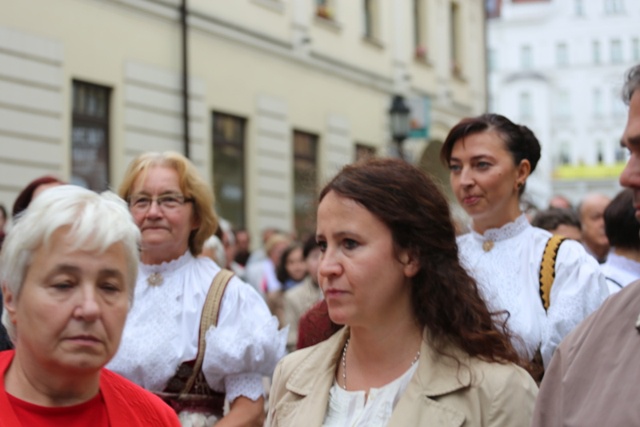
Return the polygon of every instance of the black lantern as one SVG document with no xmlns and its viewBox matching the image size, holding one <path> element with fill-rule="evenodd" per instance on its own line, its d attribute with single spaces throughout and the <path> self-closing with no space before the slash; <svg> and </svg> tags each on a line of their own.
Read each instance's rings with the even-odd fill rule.
<svg viewBox="0 0 640 427">
<path fill-rule="evenodd" d="M 410 130 L 410 109 L 406 104 L 403 96 L 399 95 L 395 95 L 392 102 L 391 107 L 389 110 L 391 132 L 393 140 L 396 141 L 399 157 L 404 158 L 402 145 L 405 139 L 409 136 Z"/>
</svg>

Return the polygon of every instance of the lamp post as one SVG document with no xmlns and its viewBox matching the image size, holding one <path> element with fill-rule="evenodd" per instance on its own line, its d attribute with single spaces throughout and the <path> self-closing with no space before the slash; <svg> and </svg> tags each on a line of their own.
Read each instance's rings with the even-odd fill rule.
<svg viewBox="0 0 640 427">
<path fill-rule="evenodd" d="M 392 137 L 396 144 L 399 157 L 404 159 L 403 146 L 404 140 L 409 136 L 410 128 L 410 108 L 406 105 L 404 97 L 401 95 L 394 95 L 391 106 L 389 110 L 391 131 Z"/>
</svg>

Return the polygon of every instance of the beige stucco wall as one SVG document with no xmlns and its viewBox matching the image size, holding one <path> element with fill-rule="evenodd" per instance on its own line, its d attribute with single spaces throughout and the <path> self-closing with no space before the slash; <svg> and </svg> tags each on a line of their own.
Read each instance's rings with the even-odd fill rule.
<svg viewBox="0 0 640 427">
<path fill-rule="evenodd" d="M 189 45 L 191 158 L 207 180 L 212 177 L 211 118 L 212 110 L 247 117 L 247 213 L 250 230 L 256 234 L 267 225 L 292 228 L 291 136 L 294 129 L 318 134 L 320 142 L 319 165 L 321 180 L 328 178 L 343 164 L 352 160 L 356 142 L 378 147 L 380 155 L 386 155 L 389 142 L 388 110 L 393 94 L 432 96 L 432 137 L 443 138 L 447 128 L 468 112 L 477 112 L 484 103 L 484 75 L 476 76 L 476 65 L 484 70 L 481 11 L 482 0 L 472 1 L 462 9 L 471 24 L 463 32 L 474 45 L 463 49 L 469 57 L 464 80 L 452 78 L 448 64 L 441 64 L 448 45 L 438 42 L 448 29 L 438 29 L 450 1 L 428 0 L 434 56 L 430 64 L 414 61 L 412 48 L 411 9 L 409 3 L 380 1 L 380 38 L 374 43 L 364 40 L 359 2 L 340 2 L 334 23 L 316 18 L 310 1 L 248 0 L 229 2 L 188 1 L 195 14 L 190 17 Z M 48 172 L 69 179 L 70 173 L 71 86 L 74 79 L 112 87 L 110 118 L 110 182 L 116 188 L 130 159 L 143 150 L 183 149 L 180 94 L 181 46 L 178 1 L 24 0 L 13 2 L 0 13 L 0 45 L 13 68 L 0 64 L 0 102 L 0 112 L 20 119 L 0 119 L 0 202 L 9 207 L 24 184 Z"/>
</svg>

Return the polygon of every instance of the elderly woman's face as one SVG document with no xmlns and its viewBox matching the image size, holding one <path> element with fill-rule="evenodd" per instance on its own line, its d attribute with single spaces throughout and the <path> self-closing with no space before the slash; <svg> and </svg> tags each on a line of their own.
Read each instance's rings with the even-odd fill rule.
<svg viewBox="0 0 640 427">
<path fill-rule="evenodd" d="M 138 177 L 133 183 L 130 199 L 130 209 L 134 219 L 142 233 L 141 252 L 142 261 L 147 264 L 157 264 L 176 259 L 183 255 L 188 248 L 190 232 L 198 227 L 193 219 L 193 207 L 191 202 L 185 201 L 179 183 L 179 177 L 177 171 L 173 168 L 161 166 L 155 166 L 147 170 L 146 174 Z M 141 199 L 149 201 L 146 205 L 137 206 L 133 201 Z M 166 200 L 180 201 L 182 203 L 158 203 L 158 198 Z"/>
<path fill-rule="evenodd" d="M 54 232 L 49 246 L 40 246 L 34 253 L 18 297 L 6 290 L 5 299 L 6 308 L 17 331 L 16 357 L 26 363 L 59 373 L 64 372 L 74 373 L 96 371 L 106 364 L 117 351 L 129 306 L 129 293 L 130 279 L 124 247 L 120 244 L 113 245 L 101 253 L 72 249 L 66 227 Z"/>
</svg>

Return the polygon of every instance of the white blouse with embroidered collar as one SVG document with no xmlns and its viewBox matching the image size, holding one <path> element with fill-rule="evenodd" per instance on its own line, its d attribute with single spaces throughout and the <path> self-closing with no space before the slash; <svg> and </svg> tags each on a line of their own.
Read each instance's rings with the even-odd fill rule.
<svg viewBox="0 0 640 427">
<path fill-rule="evenodd" d="M 200 318 L 208 289 L 214 277 L 221 268 L 208 258 L 195 258 L 187 251 L 184 255 L 175 260 L 157 265 L 140 264 L 133 304 L 128 316 L 119 350 L 107 367 L 145 388 L 152 391 L 162 391 L 181 363 L 196 359 Z M 234 276 L 226 288 L 221 305 L 217 327 L 212 327 L 206 334 L 207 345 L 203 366 L 203 371 L 210 387 L 217 391 L 226 392 L 230 401 L 241 395 L 256 400 L 264 393 L 262 377 L 271 375 L 276 364 L 285 353 L 286 329 L 278 330 L 278 321 L 269 311 L 262 297 L 251 287 Z M 162 276 L 161 283 L 152 285 L 147 280 L 152 275 Z"/>
<path fill-rule="evenodd" d="M 473 231 L 457 238 L 462 263 L 473 277 L 477 280 L 482 294 L 492 311 L 506 310 L 509 314 L 507 325 L 515 335 L 513 344 L 523 357 L 531 360 L 540 346 L 545 367 L 550 360 L 554 350 L 565 335 L 569 332 L 583 319 L 600 306 L 608 294 L 606 283 L 597 262 L 587 254 L 581 244 L 575 241 L 564 241 L 560 247 L 556 261 L 556 274 L 551 293 L 551 305 L 547 313 L 542 307 L 539 290 L 539 272 L 544 248 L 551 234 L 545 230 L 531 226 L 523 213 L 516 220 L 496 229 L 489 229 L 483 235 Z M 487 249 L 487 241 L 492 242 Z"/>
</svg>

